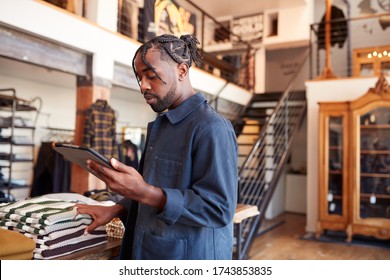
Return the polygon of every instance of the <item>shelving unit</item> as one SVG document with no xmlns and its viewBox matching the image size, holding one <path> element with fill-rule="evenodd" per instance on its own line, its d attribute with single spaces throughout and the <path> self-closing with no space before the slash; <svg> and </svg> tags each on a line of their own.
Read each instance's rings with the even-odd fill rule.
<svg viewBox="0 0 390 280">
<path fill-rule="evenodd" d="M 5 200 L 12 200 L 11 190 L 15 188 L 25 188 L 29 187 L 31 179 L 28 173 L 32 174 L 34 158 L 34 141 L 35 127 L 42 103 L 40 98 L 35 98 L 31 100 L 20 99 L 16 95 L 16 90 L 12 88 L 0 89 L 0 180 L 0 189 L 5 195 Z"/>
<path fill-rule="evenodd" d="M 348 102 L 321 102 L 319 118 L 319 158 L 320 162 L 319 177 L 319 219 L 317 223 L 317 238 L 321 235 L 324 230 L 346 231 L 347 241 L 351 241 L 354 235 L 364 235 L 382 239 L 390 239 L 390 88 L 385 78 L 381 76 L 375 88 L 370 89 L 365 95 L 356 100 Z"/>
</svg>

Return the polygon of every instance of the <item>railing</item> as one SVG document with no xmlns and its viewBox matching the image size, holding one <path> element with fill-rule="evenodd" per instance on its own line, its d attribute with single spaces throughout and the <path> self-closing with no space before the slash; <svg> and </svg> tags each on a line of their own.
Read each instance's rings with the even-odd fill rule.
<svg viewBox="0 0 390 280">
<path fill-rule="evenodd" d="M 253 92 L 254 86 L 254 58 L 253 49 L 250 43 L 245 41 L 238 35 L 232 32 L 229 27 L 229 21 L 224 22 L 220 22 L 206 12 L 192 1 L 188 0 L 176 1 L 193 12 L 201 21 L 196 24 L 198 30 L 197 37 L 200 38 L 201 47 L 205 60 L 204 69 L 219 75 L 226 80 L 249 90 Z"/>
<path fill-rule="evenodd" d="M 334 19 L 330 21 L 331 30 L 330 53 L 331 69 L 336 77 L 367 76 L 371 76 L 378 75 L 371 71 L 369 61 L 366 61 L 368 69 L 361 66 L 359 60 L 362 58 L 357 54 L 360 49 L 371 49 L 373 53 L 377 48 L 388 47 L 386 52 L 387 58 L 383 54 L 381 57 L 372 55 L 370 59 L 367 53 L 364 58 L 371 61 L 381 63 L 381 59 L 384 63 L 381 71 L 387 71 L 384 74 L 390 75 L 390 14 L 376 14 L 370 16 L 358 17 L 347 19 Z M 312 24 L 310 27 L 311 33 L 311 39 L 310 74 L 311 78 L 321 77 L 325 64 L 326 59 L 325 42 L 325 27 L 326 22 Z"/>
<path fill-rule="evenodd" d="M 232 124 L 239 118 L 240 114 L 244 110 L 245 106 L 238 103 L 227 100 L 223 98 L 220 98 L 219 95 L 211 95 L 204 93 L 205 96 L 208 101 L 209 104 L 218 112 L 227 119 L 232 122 Z"/>
<path fill-rule="evenodd" d="M 188 33 L 196 35 L 200 42 L 200 49 L 204 58 L 204 62 L 201 68 L 228 81 L 251 91 L 254 89 L 254 68 L 253 51 L 251 46 L 248 42 L 244 42 L 239 36 L 230 31 L 227 25 L 219 22 L 192 1 L 188 0 L 176 0 L 175 3 L 168 1 L 157 1 L 159 6 L 155 8 L 155 12 L 160 9 L 169 6 L 166 13 L 162 12 L 160 18 L 165 17 L 165 19 L 158 22 L 146 19 L 150 16 L 146 11 L 151 7 L 138 7 L 131 1 L 118 0 L 118 32 L 131 38 L 142 42 L 152 36 L 148 33 L 154 34 L 171 33 L 178 36 Z M 181 23 L 174 27 L 170 20 L 172 16 Z M 226 43 L 235 42 L 230 44 L 228 49 L 226 49 Z"/>
<path fill-rule="evenodd" d="M 239 172 L 239 203 L 254 205 L 258 206 L 260 215 L 243 221 L 241 226 L 242 230 L 241 236 L 236 238 L 241 242 L 242 251 L 235 254 L 239 254 L 238 259 L 244 259 L 250 247 L 257 232 L 275 188 L 281 173 L 286 163 L 294 135 L 298 130 L 302 119 L 306 111 L 306 99 L 305 92 L 301 90 L 294 90 L 300 86 L 295 84 L 298 79 L 298 76 L 304 74 L 302 70 L 307 61 L 309 52 L 308 51 L 300 66 L 285 92 L 283 94 L 268 122 L 262 127 L 259 137 L 241 168 Z"/>
</svg>

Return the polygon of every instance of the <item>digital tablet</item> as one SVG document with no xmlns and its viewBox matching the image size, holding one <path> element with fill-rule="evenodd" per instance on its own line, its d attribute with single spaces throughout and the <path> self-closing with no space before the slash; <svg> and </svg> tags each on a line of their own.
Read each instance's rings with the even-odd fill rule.
<svg viewBox="0 0 390 280">
<path fill-rule="evenodd" d="M 110 163 L 109 160 L 91 148 L 87 147 L 63 143 L 53 142 L 52 144 L 52 148 L 64 156 L 64 158 L 78 165 L 87 171 L 99 178 L 99 176 L 93 171 L 87 167 L 87 161 L 88 159 L 96 162 L 100 164 L 113 170 L 115 170 Z"/>
</svg>

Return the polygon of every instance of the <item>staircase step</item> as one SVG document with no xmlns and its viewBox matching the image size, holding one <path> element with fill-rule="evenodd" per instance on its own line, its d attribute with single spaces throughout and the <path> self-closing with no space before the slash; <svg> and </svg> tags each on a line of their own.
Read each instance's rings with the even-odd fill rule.
<svg viewBox="0 0 390 280">
<path fill-rule="evenodd" d="M 258 108 L 251 107 L 247 108 L 245 113 L 268 113 L 272 110 L 267 110 L 267 108 Z"/>
<path fill-rule="evenodd" d="M 251 143 L 237 143 L 238 146 L 252 146 L 255 144 Z"/>
<path fill-rule="evenodd" d="M 259 132 L 243 132 L 239 135 L 246 136 L 258 136 L 259 134 Z"/>
<path fill-rule="evenodd" d="M 282 92 L 269 92 L 267 93 L 262 93 L 254 94 L 252 98 L 252 102 L 272 101 L 278 101 L 282 95 Z"/>
<path fill-rule="evenodd" d="M 247 154 L 238 154 L 238 157 L 247 157 L 249 155 Z"/>
<path fill-rule="evenodd" d="M 266 113 L 260 112 L 247 112 L 243 114 L 243 117 L 252 118 L 257 118 L 255 119 L 262 118 L 270 117 L 270 115 Z"/>
<path fill-rule="evenodd" d="M 254 121 L 257 123 L 255 124 L 247 124 L 247 126 L 253 126 L 262 127 L 265 123 L 266 125 L 266 119 L 264 118 L 256 118 L 242 117 L 246 120 L 250 121 Z"/>
<path fill-rule="evenodd" d="M 251 103 L 249 107 L 247 108 L 252 109 L 260 109 L 271 110 L 275 109 L 275 108 L 277 104 L 276 101 L 274 104 L 259 102 L 261 103 Z"/>
<path fill-rule="evenodd" d="M 261 125 L 258 121 L 251 119 L 246 119 L 246 121 L 252 121 L 251 122 L 253 123 L 248 123 L 246 122 L 245 125 L 246 126 L 257 126 L 257 127 Z"/>
</svg>

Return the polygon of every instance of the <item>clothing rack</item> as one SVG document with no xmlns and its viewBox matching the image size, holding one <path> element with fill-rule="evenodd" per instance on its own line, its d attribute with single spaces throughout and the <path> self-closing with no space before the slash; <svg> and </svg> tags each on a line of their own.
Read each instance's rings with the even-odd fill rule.
<svg viewBox="0 0 390 280">
<path fill-rule="evenodd" d="M 51 127 L 40 127 L 42 128 L 49 131 L 48 133 L 41 138 L 41 142 L 51 142 L 55 141 L 60 142 L 73 142 L 74 134 L 74 129 L 70 129 Z"/>
</svg>

